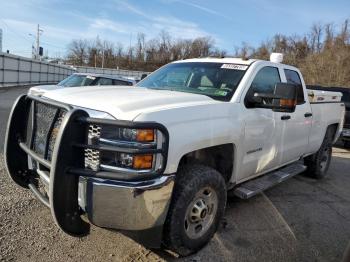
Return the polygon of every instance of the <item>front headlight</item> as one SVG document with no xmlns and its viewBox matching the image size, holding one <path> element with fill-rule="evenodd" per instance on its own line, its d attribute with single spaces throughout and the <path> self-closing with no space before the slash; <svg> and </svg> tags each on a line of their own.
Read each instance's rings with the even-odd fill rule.
<svg viewBox="0 0 350 262">
<path fill-rule="evenodd" d="M 137 170 L 149 170 L 153 168 L 153 160 L 155 156 L 152 154 L 137 154 L 135 155 L 127 153 L 111 152 L 104 152 L 101 156 L 101 163 L 102 167 L 110 166 L 111 167 L 116 167 L 132 169 Z"/>
<path fill-rule="evenodd" d="M 163 132 L 156 128 L 136 128 L 122 127 L 114 125 L 98 125 L 94 124 L 89 126 L 88 141 L 88 145 L 92 145 L 95 149 L 87 149 L 89 154 L 85 153 L 85 167 L 98 171 L 124 172 L 129 173 L 153 173 L 161 170 L 164 166 L 164 151 L 166 138 Z"/>
<path fill-rule="evenodd" d="M 152 129 L 141 129 L 121 128 L 112 128 L 110 127 L 106 129 L 103 137 L 106 139 L 110 139 L 122 141 L 139 142 L 154 142 L 155 136 L 155 131 Z"/>
</svg>

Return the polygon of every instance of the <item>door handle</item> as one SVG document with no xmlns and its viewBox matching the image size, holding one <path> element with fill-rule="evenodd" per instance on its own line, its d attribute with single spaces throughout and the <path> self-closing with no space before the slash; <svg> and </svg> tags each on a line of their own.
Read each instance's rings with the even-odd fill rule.
<svg viewBox="0 0 350 262">
<path fill-rule="evenodd" d="M 283 115 L 282 117 L 281 115 L 281 120 L 287 120 L 291 118 L 291 116 L 289 115 Z"/>
<path fill-rule="evenodd" d="M 304 114 L 305 117 L 308 118 L 306 117 L 311 117 L 312 115 L 313 114 L 308 112 Z"/>
</svg>

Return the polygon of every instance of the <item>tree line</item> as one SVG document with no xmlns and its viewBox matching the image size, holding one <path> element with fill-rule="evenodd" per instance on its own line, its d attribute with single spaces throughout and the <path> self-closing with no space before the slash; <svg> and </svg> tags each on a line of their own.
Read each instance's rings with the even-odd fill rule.
<svg viewBox="0 0 350 262">
<path fill-rule="evenodd" d="M 318 84 L 328 86 L 345 86 L 350 87 L 350 38 L 349 19 L 337 26 L 331 23 L 325 24 L 315 23 L 306 34 L 289 36 L 278 33 L 255 48 L 246 42 L 234 48 L 233 53 L 235 57 L 254 58 L 268 60 L 271 52 L 280 52 L 284 54 L 284 63 L 296 66 L 301 70 L 307 84 Z M 82 39 L 73 41 L 69 44 L 67 62 L 72 64 L 96 67 L 116 68 L 146 71 L 152 71 L 169 62 L 177 60 L 199 57 L 223 57 L 228 55 L 227 51 L 217 48 L 214 39 L 210 37 L 199 37 L 192 39 L 174 39 L 168 32 L 162 31 L 157 37 L 147 40 L 145 34 L 139 32 L 135 44 L 126 47 L 119 43 L 115 43 L 97 38 L 93 40 Z"/>
<path fill-rule="evenodd" d="M 137 35 L 136 43 L 132 46 L 126 47 L 119 43 L 115 44 L 109 41 L 103 41 L 98 37 L 93 40 L 81 39 L 72 41 L 68 47 L 68 51 L 67 62 L 74 65 L 79 65 L 97 67 L 115 68 L 146 71 L 153 71 L 163 65 L 172 61 L 196 57 L 219 56 L 223 56 L 227 53 L 215 47 L 214 40 L 210 37 L 199 37 L 192 39 L 173 39 L 168 32 L 161 31 L 158 37 L 151 39 L 147 41 L 145 34 L 141 33 Z"/>
</svg>

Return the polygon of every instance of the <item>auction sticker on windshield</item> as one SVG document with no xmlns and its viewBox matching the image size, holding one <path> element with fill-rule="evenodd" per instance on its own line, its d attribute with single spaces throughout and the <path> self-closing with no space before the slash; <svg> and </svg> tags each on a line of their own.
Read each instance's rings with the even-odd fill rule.
<svg viewBox="0 0 350 262">
<path fill-rule="evenodd" d="M 221 68 L 226 69 L 241 70 L 245 70 L 249 67 L 245 65 L 233 64 L 223 64 L 221 67 Z"/>
</svg>

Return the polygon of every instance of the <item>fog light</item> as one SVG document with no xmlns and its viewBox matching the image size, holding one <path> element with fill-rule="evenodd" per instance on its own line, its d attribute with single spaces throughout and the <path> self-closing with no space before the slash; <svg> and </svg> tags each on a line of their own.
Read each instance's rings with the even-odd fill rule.
<svg viewBox="0 0 350 262">
<path fill-rule="evenodd" d="M 122 152 L 119 156 L 119 161 L 121 165 L 121 166 L 126 167 L 132 167 L 133 163 L 133 156 L 129 154 L 123 153 Z M 118 163 L 118 159 L 116 162 Z"/>
<path fill-rule="evenodd" d="M 153 159 L 153 155 L 135 155 L 133 159 L 133 168 L 136 169 L 151 169 L 152 167 Z"/>
</svg>

